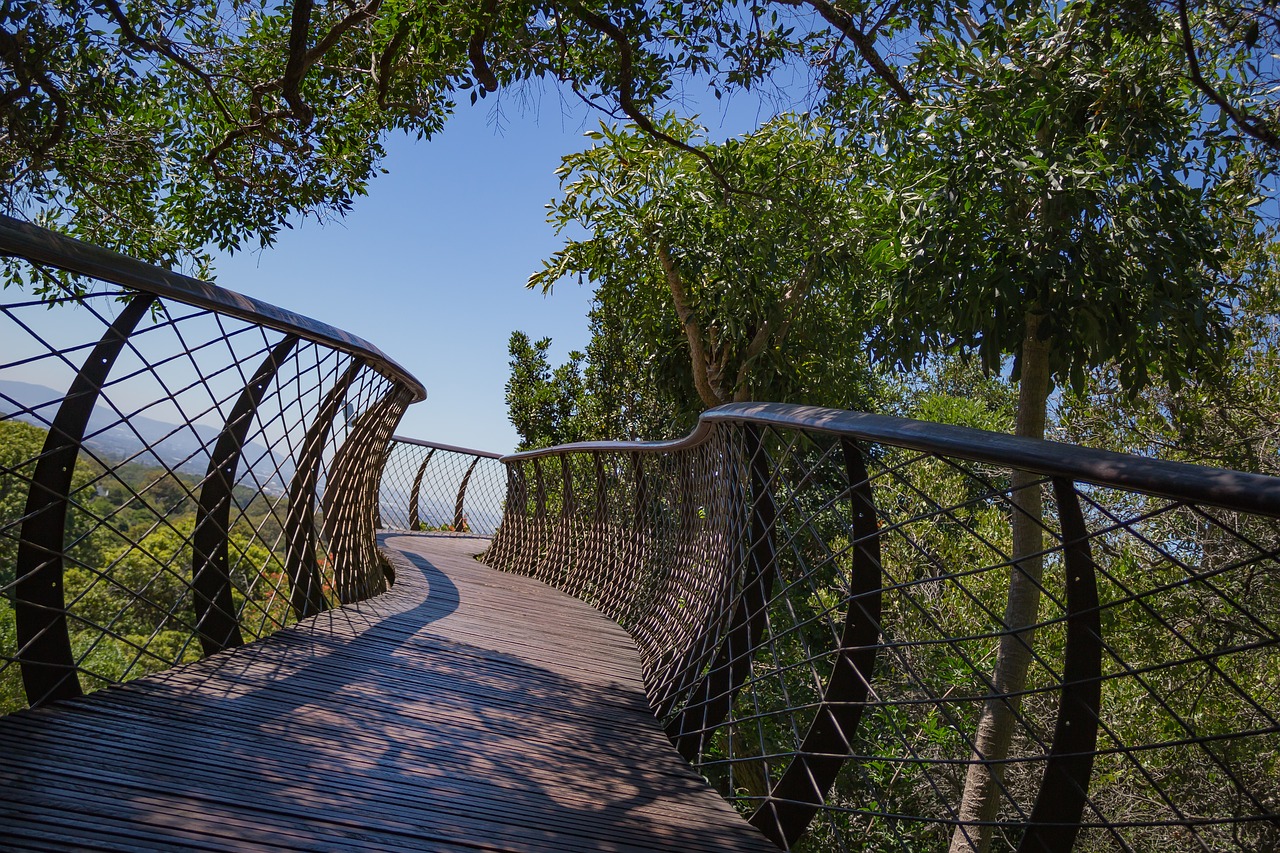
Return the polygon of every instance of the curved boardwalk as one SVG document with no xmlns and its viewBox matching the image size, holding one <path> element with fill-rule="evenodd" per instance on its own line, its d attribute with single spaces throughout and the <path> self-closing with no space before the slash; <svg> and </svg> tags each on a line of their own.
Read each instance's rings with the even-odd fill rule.
<svg viewBox="0 0 1280 853">
<path fill-rule="evenodd" d="M 647 708 L 636 651 L 626 633 L 587 606 L 530 579 L 493 572 L 471 558 L 488 543 L 474 538 L 388 535 L 381 541 L 393 554 L 399 578 L 392 591 L 377 599 L 321 615 L 255 644 L 77 700 L 0 719 L 0 849 L 261 850 L 776 851 L 680 760 Z"/>
</svg>

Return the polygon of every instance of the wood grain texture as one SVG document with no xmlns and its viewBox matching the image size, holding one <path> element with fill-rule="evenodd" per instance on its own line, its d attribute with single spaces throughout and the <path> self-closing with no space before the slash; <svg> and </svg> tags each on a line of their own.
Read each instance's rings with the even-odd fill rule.
<svg viewBox="0 0 1280 853">
<path fill-rule="evenodd" d="M 265 640 L 128 684 L 0 719 L 0 848 L 18 850 L 213 850 L 776 851 L 679 758 L 648 709 L 637 654 L 628 635 L 591 608 L 528 578 L 494 572 L 472 559 L 488 542 L 474 537 L 387 535 L 381 542 L 396 564 L 397 582 L 392 591 L 371 601 L 320 614 Z"/>
</svg>

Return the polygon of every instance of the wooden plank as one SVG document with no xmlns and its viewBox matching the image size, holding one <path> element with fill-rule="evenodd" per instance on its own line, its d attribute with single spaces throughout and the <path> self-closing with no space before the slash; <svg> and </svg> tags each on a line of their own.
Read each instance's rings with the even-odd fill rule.
<svg viewBox="0 0 1280 853">
<path fill-rule="evenodd" d="M 86 849 L 477 850 L 508 851 L 774 851 L 773 847 L 679 758 L 648 709 L 638 656 L 627 634 L 589 607 L 530 579 L 490 571 L 471 557 L 488 543 L 476 538 L 393 535 L 383 541 L 395 561 L 398 581 L 392 591 L 371 601 L 320 614 L 263 641 L 118 687 L 0 720 L 0 848 L 53 850 Z"/>
</svg>

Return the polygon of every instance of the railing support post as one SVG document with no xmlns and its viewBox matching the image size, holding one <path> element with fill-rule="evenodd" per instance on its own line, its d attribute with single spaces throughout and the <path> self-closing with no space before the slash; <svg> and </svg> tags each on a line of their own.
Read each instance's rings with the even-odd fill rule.
<svg viewBox="0 0 1280 853">
<path fill-rule="evenodd" d="M 386 589 L 387 578 L 382 572 L 374 573 L 378 560 L 374 539 L 376 510 L 381 469 L 372 472 L 374 457 L 381 463 L 392 432 L 408 404 L 410 397 L 403 389 L 392 387 L 382 398 L 356 417 L 344 442 L 335 455 L 323 497 L 323 526 L 334 567 L 334 580 L 338 600 L 344 604 L 370 597 Z"/>
<path fill-rule="evenodd" d="M 750 818 L 750 822 L 781 847 L 788 850 L 801 837 L 824 800 L 842 765 L 862 716 L 872 680 L 881 629 L 882 587 L 881 543 L 870 479 L 860 450 L 854 440 L 840 440 L 851 504 L 850 534 L 852 561 L 847 609 L 837 658 L 822 697 L 822 702 L 796 755 L 767 799 Z"/>
<path fill-rule="evenodd" d="M 275 345 L 240 394 L 220 434 L 211 457 L 200 496 L 192 542 L 193 557 L 192 588 L 196 628 L 204 654 L 209 655 L 228 648 L 244 645 L 233 598 L 229 562 L 230 512 L 236 475 L 247 433 L 268 386 L 299 340 L 296 335 L 288 335 Z"/>
<path fill-rule="evenodd" d="M 286 572 L 290 585 L 290 603 L 297 617 L 302 619 L 322 612 L 326 607 L 315 551 L 315 527 L 314 522 L 316 491 L 324 449 L 340 406 L 346 397 L 353 381 L 364 365 L 361 359 L 353 358 L 343 374 L 325 396 L 305 436 L 289 492 L 289 503 L 285 526 L 286 548 Z"/>
<path fill-rule="evenodd" d="M 421 486 L 428 466 L 435 452 L 435 448 L 429 448 L 425 458 L 417 469 L 412 486 L 409 507 L 409 530 L 417 532 L 421 526 L 420 511 L 420 496 Z"/>
<path fill-rule="evenodd" d="M 455 531 L 462 531 L 465 521 L 464 508 L 464 502 L 468 484 L 471 477 L 479 461 L 479 457 L 476 457 L 471 463 L 462 479 L 457 495 L 455 507 L 453 526 Z"/>
<path fill-rule="evenodd" d="M 77 458 L 88 423 L 105 382 L 126 341 L 156 300 L 154 296 L 138 296 L 131 300 L 96 345 L 74 379 L 50 427 L 30 484 L 16 559 L 15 608 L 17 656 L 28 701 L 33 706 L 56 700 L 82 695 L 69 638 L 63 582 L 65 534 L 69 500 Z"/>
<path fill-rule="evenodd" d="M 772 493 L 771 470 L 759 427 L 749 424 L 742 426 L 743 446 L 747 459 L 750 511 L 749 515 L 747 563 L 742 590 L 729 627 L 715 660 L 688 705 L 666 725 L 668 735 L 684 757 L 692 762 L 704 751 L 715 727 L 728 717 L 738 692 L 750 674 L 754 652 L 767 624 L 767 610 L 777 571 L 774 531 L 777 512 Z"/>
<path fill-rule="evenodd" d="M 1087 529 L 1073 482 L 1057 476 L 1052 480 L 1062 533 L 1067 612 L 1066 639 L 1060 700 L 1052 747 L 1037 798 L 1018 849 L 1019 853 L 1070 853 L 1080 828 L 1091 776 L 1100 717 L 1102 634 L 1096 576 Z"/>
</svg>

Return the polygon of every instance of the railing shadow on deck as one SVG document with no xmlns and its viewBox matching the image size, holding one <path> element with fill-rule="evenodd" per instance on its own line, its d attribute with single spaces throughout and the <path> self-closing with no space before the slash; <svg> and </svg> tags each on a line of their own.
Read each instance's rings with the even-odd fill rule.
<svg viewBox="0 0 1280 853">
<path fill-rule="evenodd" d="M 617 775 L 600 776 L 601 757 L 618 753 L 605 727 L 578 726 L 572 747 L 556 749 L 556 720 L 599 714 L 624 702 L 608 684 L 533 664 L 530 660 L 431 626 L 456 613 L 465 595 L 445 571 L 421 556 L 399 550 L 395 594 L 325 612 L 256 649 L 216 656 L 198 665 L 154 676 L 134 689 L 76 699 L 80 715 L 47 714 L 47 726 L 25 728 L 24 768 L 61 760 L 75 771 L 74 784 L 57 795 L 96 820 L 173 828 L 175 808 L 199 807 L 201 821 L 217 815 L 244 825 L 240 842 L 275 847 L 294 834 L 298 848 L 341 849 L 348 836 L 366 850 L 370 831 L 385 839 L 401 833 L 406 849 L 429 849 L 423 838 L 467 843 L 474 826 L 486 827 L 486 841 L 506 850 L 610 850 L 618 827 L 641 819 L 657 791 L 704 789 L 693 774 L 675 779 L 638 753 L 634 762 L 610 762 Z M 364 804 L 354 825 L 352 815 L 337 809 L 311 827 L 297 818 L 350 785 Z M 106 741 L 86 763 L 84 739 L 89 728 Z M 249 820 L 238 811 L 246 795 L 254 804 Z M 117 786 L 118 805 L 98 814 Z M 423 786 L 431 790 L 431 802 L 419 799 Z M 43 789 L 34 795 L 44 803 L 51 795 Z M 356 778 L 334 777 L 342 768 Z M 308 772 L 289 772 L 299 762 Z M 631 699 L 642 711 L 643 695 Z M 502 785 L 485 785 L 497 774 Z"/>
<path fill-rule="evenodd" d="M 21 296 L 0 308 L 5 347 L 0 357 L 0 698 L 6 710 L 51 702 L 240 645 L 310 616 L 358 617 L 335 608 L 385 591 L 395 572 L 374 548 L 377 529 L 495 533 L 487 563 L 546 582 L 590 603 L 629 631 L 642 655 L 650 705 L 683 756 L 780 847 L 799 850 L 936 850 L 990 834 L 992 850 L 1277 850 L 1280 833 L 1280 480 L 905 420 L 769 403 L 714 409 L 683 442 L 568 446 L 506 457 L 391 435 L 406 405 L 426 395 L 419 383 L 367 342 L 277 308 L 7 219 L 0 219 L 0 254 L 93 278 L 88 295 Z M 996 792 L 990 816 L 973 818 L 960 810 L 967 774 L 986 774 Z M 994 713 L 1012 721 L 1008 747 L 976 754 L 979 718 Z M 1028 624 L 1010 624 L 1005 607 L 1012 583 L 1031 588 L 1039 614 Z M 1036 523 L 1040 545 L 1014 554 L 1009 521 L 1020 514 Z M 1027 673 L 997 685 L 992 676 L 999 654 L 1022 654 Z M 1041 479 L 1015 493 L 1012 471 L 1034 472 Z M 281 662 L 280 678 L 305 661 Z"/>
</svg>

